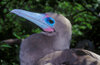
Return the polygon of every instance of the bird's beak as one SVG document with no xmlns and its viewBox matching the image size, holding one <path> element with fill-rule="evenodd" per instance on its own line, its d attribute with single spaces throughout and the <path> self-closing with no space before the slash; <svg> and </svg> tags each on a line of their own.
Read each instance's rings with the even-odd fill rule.
<svg viewBox="0 0 100 65">
<path fill-rule="evenodd" d="M 45 18 L 50 16 L 47 15 L 45 14 L 36 13 L 23 10 L 19 9 L 15 9 L 10 12 L 13 13 L 28 20 L 34 23 L 44 30 L 44 31 L 49 32 L 53 32 L 54 30 L 54 28 L 50 26 L 45 22 Z"/>
</svg>

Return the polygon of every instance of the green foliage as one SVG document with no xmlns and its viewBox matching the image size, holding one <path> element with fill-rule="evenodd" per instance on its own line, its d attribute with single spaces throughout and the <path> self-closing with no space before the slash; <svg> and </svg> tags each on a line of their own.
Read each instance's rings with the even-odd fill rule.
<svg viewBox="0 0 100 65">
<path fill-rule="evenodd" d="M 43 13 L 46 12 L 54 12 L 62 14 L 68 18 L 71 21 L 72 25 L 73 34 L 72 39 L 72 45 L 74 48 L 77 41 L 84 39 L 89 39 L 95 43 L 95 45 L 99 45 L 96 43 L 100 43 L 100 41 L 96 39 L 98 38 L 96 37 L 100 37 L 99 32 L 98 32 L 100 27 L 100 23 L 98 23 L 100 20 L 96 15 L 100 9 L 100 0 L 93 0 L 89 1 L 85 0 L 27 0 L 19 0 L 21 1 L 13 0 L 3 0 L 1 1 L 0 2 L 0 41 L 11 38 L 16 38 L 20 39 L 28 37 L 31 34 L 36 33 L 40 33 L 41 31 L 38 27 L 30 22 L 26 22 L 27 20 L 23 18 L 17 16 L 9 12 L 14 9 L 22 9 L 37 12 Z M 19 46 L 15 45 L 16 46 L 11 46 L 4 44 L 5 45 L 0 45 L 0 55 L 3 57 L 0 57 L 0 64 L 3 65 L 19 65 L 18 52 L 19 54 Z M 98 51 L 100 48 L 100 46 L 98 46 L 97 49 Z M 85 5 L 86 7 L 82 6 Z"/>
</svg>

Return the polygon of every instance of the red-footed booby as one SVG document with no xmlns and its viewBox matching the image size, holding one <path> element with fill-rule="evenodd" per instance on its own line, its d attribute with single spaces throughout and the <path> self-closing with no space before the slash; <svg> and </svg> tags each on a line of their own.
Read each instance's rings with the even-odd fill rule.
<svg viewBox="0 0 100 65">
<path fill-rule="evenodd" d="M 47 54 L 48 54 L 55 51 L 61 51 L 67 49 L 69 49 L 70 45 L 71 36 L 72 32 L 71 25 L 70 21 L 62 15 L 61 14 L 53 13 L 36 13 L 23 10 L 19 9 L 15 9 L 11 11 L 13 13 L 28 20 L 32 22 L 41 28 L 44 32 L 42 32 L 38 34 L 33 34 L 31 35 L 23 41 L 22 41 L 20 49 L 20 65 L 36 65 L 38 60 Z"/>
</svg>

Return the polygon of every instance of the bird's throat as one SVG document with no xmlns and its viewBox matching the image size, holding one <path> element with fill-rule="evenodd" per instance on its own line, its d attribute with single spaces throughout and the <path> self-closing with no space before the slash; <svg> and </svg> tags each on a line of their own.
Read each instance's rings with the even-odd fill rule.
<svg viewBox="0 0 100 65">
<path fill-rule="evenodd" d="M 56 50 L 63 50 L 71 48 L 70 47 L 70 39 L 67 39 L 69 38 L 65 35 L 63 36 L 59 35 L 56 35 L 56 36 L 55 40 L 54 45 L 53 45 Z"/>
</svg>

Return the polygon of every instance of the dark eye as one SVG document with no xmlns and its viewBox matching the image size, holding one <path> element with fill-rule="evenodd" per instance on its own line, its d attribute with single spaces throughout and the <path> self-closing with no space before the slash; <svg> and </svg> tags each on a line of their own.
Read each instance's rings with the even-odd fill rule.
<svg viewBox="0 0 100 65">
<path fill-rule="evenodd" d="M 55 22 L 53 20 L 49 20 L 49 23 L 53 24 Z"/>
<path fill-rule="evenodd" d="M 56 21 L 52 18 L 50 17 L 46 17 L 48 18 L 45 18 L 45 22 L 52 27 L 54 26 L 55 22 Z"/>
</svg>

